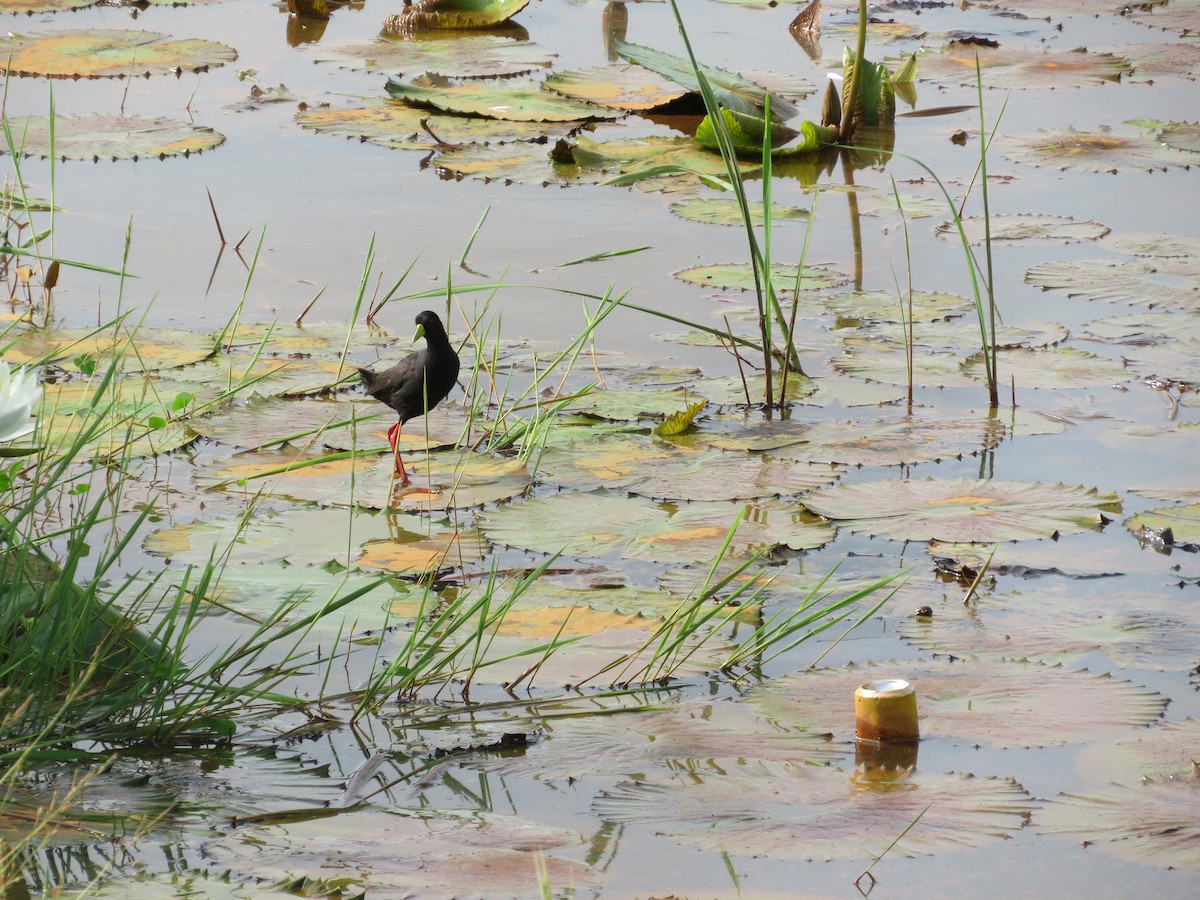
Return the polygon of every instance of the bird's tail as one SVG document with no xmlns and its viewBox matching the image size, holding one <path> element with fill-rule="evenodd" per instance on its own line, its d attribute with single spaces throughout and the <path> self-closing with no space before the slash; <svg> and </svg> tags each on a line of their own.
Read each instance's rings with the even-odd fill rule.
<svg viewBox="0 0 1200 900">
<path fill-rule="evenodd" d="M 363 383 L 367 393 L 370 394 L 373 386 L 378 377 L 377 373 L 365 368 L 358 367 L 357 370 Z"/>
</svg>

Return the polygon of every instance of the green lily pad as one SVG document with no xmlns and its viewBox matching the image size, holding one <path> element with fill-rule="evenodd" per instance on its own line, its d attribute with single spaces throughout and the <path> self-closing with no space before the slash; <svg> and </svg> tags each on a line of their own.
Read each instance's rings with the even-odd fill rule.
<svg viewBox="0 0 1200 900">
<path fill-rule="evenodd" d="M 539 497 L 482 513 L 479 518 L 484 534 L 494 542 L 542 553 L 562 552 L 570 556 L 593 557 L 616 554 L 624 558 L 654 561 L 689 562 L 712 559 L 723 544 L 739 507 L 729 503 L 655 504 L 639 499 L 574 493 Z M 731 553 L 744 554 L 751 550 L 784 547 L 799 549 L 819 547 L 833 538 L 832 528 L 813 522 L 793 505 L 777 501 L 753 503 L 731 544 Z"/>
<path fill-rule="evenodd" d="M 912 481 L 899 480 L 841 485 L 816 491 L 804 497 L 804 506 L 849 530 L 897 540 L 942 540 L 984 542 L 1040 538 L 1056 534 L 1071 534 L 1099 528 L 1113 514 L 1120 511 L 1120 497 L 1082 486 L 1004 481 L 930 478 Z"/>
<path fill-rule="evenodd" d="M 709 851 L 786 860 L 862 859 L 882 851 L 888 843 L 880 835 L 899 835 L 918 815 L 923 826 L 904 833 L 894 845 L 902 855 L 927 855 L 986 843 L 1021 830 L 1035 806 L 1027 792 L 1012 779 L 980 778 L 958 774 L 854 773 L 810 766 L 730 767 L 725 773 L 705 776 L 699 773 L 685 780 L 626 781 L 602 792 L 592 803 L 593 810 L 609 823 L 652 824 L 655 832 Z"/>
<path fill-rule="evenodd" d="M 849 349 L 860 349 L 881 344 L 903 347 L 909 341 L 913 346 L 941 350 L 970 351 L 980 346 L 981 334 L 977 320 L 964 320 L 953 322 L 915 322 L 910 327 L 897 323 L 863 330 L 859 335 L 848 335 L 842 338 L 842 344 Z M 1045 347 L 1061 343 L 1069 337 L 1069 330 L 1062 323 L 1043 322 L 1032 322 L 1019 325 L 998 324 L 992 337 L 994 346 L 1002 350 L 1023 347 Z"/>
<path fill-rule="evenodd" d="M 945 213 L 946 207 L 944 200 L 907 194 L 900 194 L 898 205 L 896 196 L 892 193 L 884 192 L 873 196 L 861 213 L 863 215 L 878 216 L 886 212 L 902 211 L 905 217 L 912 219 L 930 217 Z"/>
<path fill-rule="evenodd" d="M 1010 241 L 1030 239 L 1045 239 L 1072 242 L 1097 240 L 1109 234 L 1111 229 L 1093 221 L 1076 221 L 1073 217 L 1029 214 L 1014 214 L 1010 215 L 994 215 L 987 219 L 975 216 L 963 218 L 962 224 L 969 241 L 974 244 L 981 243 L 985 238 L 984 225 L 990 225 L 990 236 L 993 241 Z M 940 236 L 957 239 L 959 235 L 957 226 L 948 220 L 937 226 L 935 232 Z"/>
<path fill-rule="evenodd" d="M 215 414 L 191 420 L 188 424 L 201 436 L 239 447 L 253 448 L 291 438 L 294 445 L 302 447 L 312 443 L 317 446 L 328 445 L 332 426 L 345 421 L 356 421 L 361 444 L 373 437 L 372 443 L 379 445 L 378 433 L 394 423 L 394 414 L 382 406 L 362 401 L 315 399 L 291 400 L 259 396 L 232 406 Z M 341 440 L 331 444 L 339 449 L 351 449 L 355 442 L 349 440 L 349 425 L 338 429 Z M 411 438 L 411 443 L 401 445 L 402 450 L 416 446 L 422 428 L 415 423 L 404 436 Z M 448 441 L 454 444 L 457 435 Z"/>
<path fill-rule="evenodd" d="M 470 177 L 487 181 L 547 185 L 596 184 L 608 177 L 603 171 L 585 169 L 570 161 L 560 162 L 553 158 L 551 149 L 541 143 L 515 143 L 489 147 L 471 146 L 440 152 L 433 161 L 438 168 L 459 178 Z"/>
<path fill-rule="evenodd" d="M 860 684 L 884 678 L 905 680 L 916 686 L 923 732 L 944 738 L 1003 747 L 1047 746 L 1081 744 L 1149 725 L 1161 717 L 1168 701 L 1165 697 L 1140 685 L 1091 672 L 1029 662 L 974 662 L 966 664 L 918 661 L 849 666 L 839 670 L 817 670 L 784 678 L 755 691 L 754 702 L 762 713 L 775 717 L 783 724 L 844 733 L 854 720 L 845 715 L 846 703 Z"/>
<path fill-rule="evenodd" d="M 809 302 L 819 302 L 844 319 L 881 322 L 924 321 L 933 322 L 962 316 L 975 311 L 974 302 L 963 297 L 949 293 L 916 291 L 912 293 L 912 306 L 910 314 L 908 294 L 902 298 L 895 293 L 887 291 L 859 291 L 850 293 L 825 293 L 804 298 Z"/>
<path fill-rule="evenodd" d="M 601 437 L 584 434 L 574 441 L 547 448 L 538 463 L 539 477 L 558 486 L 578 489 L 619 488 L 651 498 L 707 501 L 748 499 L 795 494 L 835 481 L 843 470 L 829 465 L 798 465 L 793 462 L 753 455 L 724 454 L 640 435 L 612 435 Z"/>
<path fill-rule="evenodd" d="M 1105 81 L 1116 82 L 1133 71 L 1128 61 L 1110 53 L 1090 52 L 1084 49 L 1068 50 L 1051 50 L 1013 46 L 983 47 L 978 44 L 954 42 L 938 53 L 927 54 L 921 58 L 918 74 L 919 80 L 943 84 L 976 85 L 976 58 L 986 86 L 1003 85 L 1009 89 L 1021 90 L 1078 87 Z"/>
<path fill-rule="evenodd" d="M 0 37 L 0 70 L 12 75 L 35 77 L 74 78 L 127 77 L 176 73 L 180 70 L 198 73 L 236 60 L 237 52 L 224 44 L 198 39 L 175 40 L 157 32 L 111 29 L 66 30 L 49 33 Z"/>
<path fill-rule="evenodd" d="M 56 363 L 74 369 L 73 359 L 89 357 L 95 361 L 98 371 L 103 371 L 116 355 L 120 357 L 119 371 L 127 374 L 181 368 L 211 357 L 215 352 L 215 337 L 176 329 L 140 327 L 135 330 L 114 333 L 110 330 L 82 329 L 26 329 L 19 332 L 9 331 L 5 336 L 5 359 L 15 364 Z"/>
<path fill-rule="evenodd" d="M 1148 171 L 1164 170 L 1172 166 L 1187 166 L 1191 162 L 1184 153 L 1165 146 L 1148 134 L 1120 135 L 1106 128 L 1083 132 L 1068 128 L 1056 131 L 1040 131 L 1034 135 L 1000 137 L 1001 151 L 1007 159 L 1036 166 L 1052 166 L 1059 169 L 1092 172 L 1116 172 L 1121 168 Z"/>
<path fill-rule="evenodd" d="M 1068 297 L 1083 297 L 1089 300 L 1130 303 L 1155 308 L 1194 310 L 1200 309 L 1200 281 L 1193 280 L 1191 284 L 1167 283 L 1155 279 L 1157 268 L 1139 260 L 1104 259 L 1100 260 L 1065 260 L 1036 265 L 1026 271 L 1025 282 L 1048 290 L 1065 290 Z"/>
<path fill-rule="evenodd" d="M 618 115 L 617 111 L 571 100 L 542 89 L 538 83 L 498 80 L 482 80 L 457 83 L 435 76 L 422 76 L 419 81 L 404 83 L 391 79 L 385 86 L 389 96 L 412 105 L 462 115 L 472 115 L 504 120 L 564 122 L 581 120 L 611 118 Z"/>
<path fill-rule="evenodd" d="M 689 283 L 731 290 L 753 290 L 755 286 L 754 271 L 749 263 L 727 263 L 714 265 L 695 266 L 676 272 L 674 277 Z M 805 266 L 801 282 L 801 290 L 835 287 L 846 282 L 848 277 L 830 267 L 815 265 Z M 797 265 L 771 264 L 771 279 L 777 295 L 791 297 L 796 285 Z"/>
<path fill-rule="evenodd" d="M 614 421 L 635 421 L 648 418 L 661 419 L 704 398 L 695 391 L 684 388 L 672 390 L 599 390 L 591 391 L 570 401 L 567 409 Z"/>
<path fill-rule="evenodd" d="M 457 36 L 452 39 L 393 40 L 379 39 L 369 43 L 327 48 L 316 44 L 310 49 L 315 61 L 333 63 L 344 68 L 363 69 L 369 72 L 424 72 L 448 77 L 465 78 L 514 76 L 550 66 L 557 55 L 530 42 L 487 34 Z"/>
<path fill-rule="evenodd" d="M 1125 527 L 1135 533 L 1142 529 L 1159 530 L 1170 527 L 1176 542 L 1200 543 L 1200 503 L 1193 504 L 1156 508 L 1131 517 L 1125 520 Z"/>
<path fill-rule="evenodd" d="M 640 66 L 624 64 L 606 66 L 583 70 L 575 70 L 552 74 L 544 83 L 545 88 L 571 99 L 619 110 L 651 110 L 679 99 L 689 93 L 686 89 Z"/>
<path fill-rule="evenodd" d="M 5 12 L 13 14 L 27 14 L 32 15 L 69 10 L 81 9 L 95 4 L 97 0 L 0 0 L 0 12 Z"/>
<path fill-rule="evenodd" d="M 400 13 L 390 16 L 385 23 L 385 29 L 399 33 L 418 33 L 426 29 L 467 30 L 491 27 L 508 21 L 528 5 L 529 0 L 410 0 Z"/>
<path fill-rule="evenodd" d="M 1094 320 L 1085 326 L 1085 331 L 1094 338 L 1111 343 L 1145 346 L 1166 343 L 1174 340 L 1200 342 L 1200 312 L 1190 313 L 1173 310 L 1162 309 L 1152 311 L 1132 313 Z"/>
<path fill-rule="evenodd" d="M 320 133 L 340 135 L 395 149 L 427 150 L 448 145 L 506 143 L 564 136 L 581 123 L 519 122 L 445 115 L 437 115 L 397 102 L 380 101 L 363 107 L 335 109 L 329 108 L 310 108 L 297 113 L 296 123 Z M 545 147 L 537 154 L 545 162 Z"/>
<path fill-rule="evenodd" d="M 669 208 L 671 213 L 684 219 L 701 223 L 734 226 L 742 226 L 743 222 L 739 205 L 735 199 L 711 198 L 693 198 L 675 202 Z M 803 220 L 808 220 L 809 211 L 799 207 L 792 207 L 773 204 L 771 210 L 772 222 Z M 764 208 L 761 201 L 751 201 L 749 205 L 751 220 L 755 226 L 761 227 L 764 222 Z"/>
<path fill-rule="evenodd" d="M 906 385 L 909 379 L 908 354 L 904 349 L 893 344 L 844 352 L 830 361 L 833 367 L 844 374 L 857 376 L 870 380 L 899 385 Z M 925 387 L 954 387 L 975 386 L 979 382 L 964 371 L 964 360 L 956 355 L 944 353 L 920 353 L 913 356 L 911 377 L 914 385 Z"/>
<path fill-rule="evenodd" d="M 58 116 L 54 123 L 54 152 L 57 158 L 79 160 L 165 158 L 175 156 L 187 156 L 217 147 L 225 141 L 224 136 L 210 128 L 159 117 L 91 115 L 87 116 Z M 26 156 L 47 157 L 51 151 L 49 119 L 39 116 L 12 117 L 9 121 L 18 149 Z"/>
</svg>

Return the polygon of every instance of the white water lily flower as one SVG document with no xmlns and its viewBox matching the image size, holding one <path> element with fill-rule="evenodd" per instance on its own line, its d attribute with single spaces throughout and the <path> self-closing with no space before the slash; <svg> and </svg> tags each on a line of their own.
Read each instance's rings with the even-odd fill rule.
<svg viewBox="0 0 1200 900">
<path fill-rule="evenodd" d="M 7 362 L 0 361 L 0 443 L 10 441 L 23 436 L 33 431 L 36 424 L 32 418 L 34 405 L 38 402 L 42 392 L 32 371 L 28 369 L 18 369 L 11 373 Z"/>
</svg>

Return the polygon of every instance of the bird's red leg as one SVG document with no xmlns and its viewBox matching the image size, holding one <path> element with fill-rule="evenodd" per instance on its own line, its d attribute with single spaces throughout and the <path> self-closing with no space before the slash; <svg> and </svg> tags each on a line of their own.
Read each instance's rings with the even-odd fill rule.
<svg viewBox="0 0 1200 900">
<path fill-rule="evenodd" d="M 410 480 L 407 474 L 397 447 L 400 434 L 401 424 L 397 422 L 389 428 L 388 434 L 388 438 L 393 454 L 396 475 L 399 477 L 399 485 L 404 486 L 409 484 Z"/>
</svg>

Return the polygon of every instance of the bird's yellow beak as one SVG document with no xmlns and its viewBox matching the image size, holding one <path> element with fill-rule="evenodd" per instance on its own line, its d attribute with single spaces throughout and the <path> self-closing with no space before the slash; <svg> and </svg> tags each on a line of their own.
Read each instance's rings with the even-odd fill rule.
<svg viewBox="0 0 1200 900">
<path fill-rule="evenodd" d="M 423 325 L 418 325 L 412 339 L 414 343 L 425 336 L 425 330 Z"/>
</svg>

